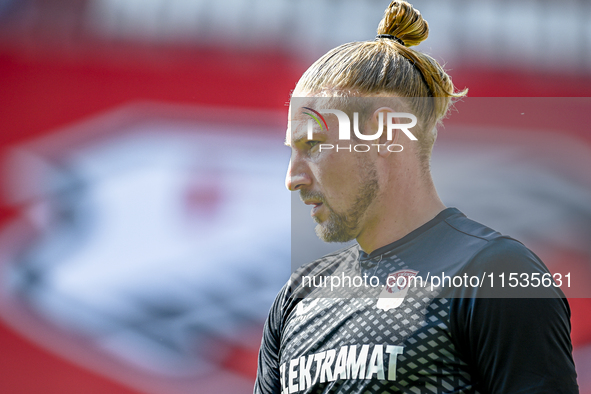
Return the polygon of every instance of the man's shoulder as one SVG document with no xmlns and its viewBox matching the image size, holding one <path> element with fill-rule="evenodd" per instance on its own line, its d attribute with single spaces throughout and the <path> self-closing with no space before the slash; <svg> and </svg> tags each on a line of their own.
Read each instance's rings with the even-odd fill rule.
<svg viewBox="0 0 591 394">
<path fill-rule="evenodd" d="M 481 223 L 469 218 L 464 214 L 457 210 L 457 213 L 447 217 L 444 221 L 452 231 L 455 231 L 469 237 L 480 239 L 484 241 L 490 241 L 504 236 L 501 233 Z"/>
<path fill-rule="evenodd" d="M 305 264 L 294 270 L 292 277 L 300 277 L 304 275 L 318 275 L 325 274 L 327 275 L 342 263 L 356 261 L 359 253 L 359 245 L 354 244 L 335 251 L 321 257 L 309 263 Z"/>
<path fill-rule="evenodd" d="M 531 250 L 521 242 L 511 237 L 497 233 L 489 233 L 484 225 L 480 228 L 476 225 L 471 224 L 475 232 L 470 235 L 479 237 L 484 241 L 479 247 L 474 249 L 461 270 L 460 275 L 465 275 L 470 278 L 477 277 L 481 282 L 477 288 L 469 287 L 462 297 L 495 298 L 563 298 L 565 294 L 553 284 L 553 275 L 540 258 Z"/>
<path fill-rule="evenodd" d="M 467 269 L 471 270 L 492 272 L 493 270 L 501 273 L 506 272 L 533 273 L 538 272 L 543 274 L 549 272 L 547 268 L 536 254 L 519 241 L 513 238 L 506 236 L 500 236 L 489 241 L 473 256 Z"/>
<path fill-rule="evenodd" d="M 481 223 L 471 219 L 462 214 L 451 216 L 445 220 L 449 230 L 455 233 L 463 241 L 462 244 L 467 245 L 472 244 L 473 247 L 471 251 L 473 260 L 483 261 L 519 256 L 534 260 L 540 260 L 535 254 L 520 241 L 508 235 L 503 234 Z"/>
<path fill-rule="evenodd" d="M 302 287 L 303 278 L 308 277 L 331 276 L 340 266 L 341 268 L 345 265 L 352 265 L 356 263 L 359 255 L 359 246 L 355 244 L 340 249 L 325 255 L 309 263 L 303 265 L 293 270 L 288 284 L 289 288 L 288 294 L 292 297 L 301 298 L 305 297 L 310 290 Z"/>
<path fill-rule="evenodd" d="M 415 243 L 409 244 L 409 249 L 399 256 L 423 267 L 423 271 L 437 272 L 441 270 L 454 275 L 462 275 L 466 273 L 473 275 L 488 275 L 492 272 L 523 273 L 536 273 L 543 274 L 549 271 L 538 256 L 517 239 L 499 232 L 475 220 L 469 218 L 457 209 L 451 208 L 449 214 Z"/>
</svg>

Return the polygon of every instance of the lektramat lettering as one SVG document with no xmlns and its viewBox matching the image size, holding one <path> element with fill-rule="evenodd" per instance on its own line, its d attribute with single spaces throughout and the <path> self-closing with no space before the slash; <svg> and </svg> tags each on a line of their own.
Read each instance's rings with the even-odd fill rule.
<svg viewBox="0 0 591 394">
<path fill-rule="evenodd" d="M 375 378 L 381 380 L 396 381 L 397 356 L 403 353 L 404 347 L 391 345 L 366 345 L 352 345 L 342 346 L 339 350 L 331 349 L 321 352 L 293 359 L 284 363 L 280 367 L 282 394 L 294 393 L 308 389 L 316 384 L 348 379 L 370 379 Z"/>
</svg>

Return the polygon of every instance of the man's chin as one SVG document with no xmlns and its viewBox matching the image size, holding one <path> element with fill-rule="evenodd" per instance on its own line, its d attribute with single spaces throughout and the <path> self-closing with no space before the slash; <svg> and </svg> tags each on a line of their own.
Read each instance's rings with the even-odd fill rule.
<svg viewBox="0 0 591 394">
<path fill-rule="evenodd" d="M 315 231 L 317 235 L 323 242 L 332 243 L 344 243 L 353 240 L 355 236 L 348 234 L 343 231 L 339 229 L 335 229 L 328 225 L 326 221 L 321 223 L 317 221 L 319 224 L 315 227 Z"/>
</svg>

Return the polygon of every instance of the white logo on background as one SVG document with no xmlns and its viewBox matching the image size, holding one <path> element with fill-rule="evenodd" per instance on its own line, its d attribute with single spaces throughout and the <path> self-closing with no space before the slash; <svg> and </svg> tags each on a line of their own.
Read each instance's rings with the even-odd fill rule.
<svg viewBox="0 0 591 394">
<path fill-rule="evenodd" d="M 399 307 L 403 302 L 410 287 L 411 279 L 416 277 L 418 271 L 407 269 L 401 270 L 391 273 L 390 273 L 386 281 L 386 285 L 380 294 L 376 306 L 385 311 Z"/>
</svg>

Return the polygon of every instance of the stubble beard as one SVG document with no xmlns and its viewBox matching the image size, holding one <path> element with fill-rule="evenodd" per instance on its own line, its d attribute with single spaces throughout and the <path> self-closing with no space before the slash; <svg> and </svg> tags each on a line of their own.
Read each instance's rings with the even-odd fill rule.
<svg viewBox="0 0 591 394">
<path fill-rule="evenodd" d="M 366 212 L 368 208 L 378 195 L 379 185 L 375 166 L 367 170 L 363 177 L 364 180 L 357 191 L 357 195 L 348 213 L 339 213 L 334 211 L 326 201 L 323 195 L 319 193 L 301 193 L 302 199 L 307 198 L 314 198 L 320 200 L 328 210 L 328 218 L 324 221 L 320 223 L 318 218 L 314 218 L 318 223 L 315 229 L 317 235 L 323 242 L 333 242 L 342 243 L 350 241 L 354 239 L 358 236 L 360 230 L 359 225 L 361 219 Z"/>
</svg>

